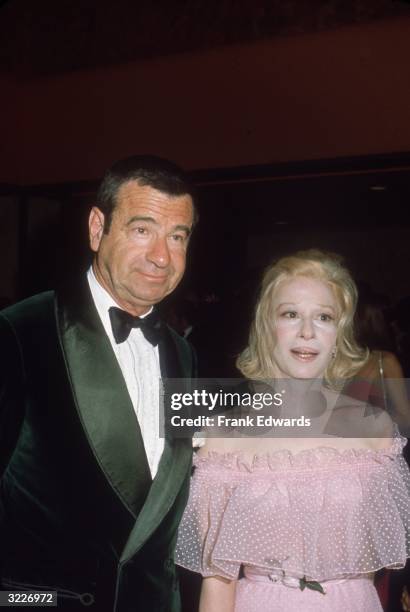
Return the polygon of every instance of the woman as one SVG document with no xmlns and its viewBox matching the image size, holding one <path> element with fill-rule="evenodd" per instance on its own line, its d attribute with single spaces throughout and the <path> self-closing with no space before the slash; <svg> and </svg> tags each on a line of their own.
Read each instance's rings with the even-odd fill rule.
<svg viewBox="0 0 410 612">
<path fill-rule="evenodd" d="M 368 409 L 338 393 L 342 379 L 351 376 L 363 366 L 368 354 L 356 345 L 353 335 L 353 321 L 357 292 L 352 278 L 337 257 L 316 251 L 305 251 L 280 260 L 266 271 L 248 346 L 238 359 L 237 365 L 246 378 L 258 381 L 275 379 L 274 388 L 284 393 L 283 414 L 308 415 L 314 426 L 312 432 L 326 432 L 316 437 L 292 431 L 278 436 L 209 438 L 196 455 L 190 497 L 180 528 L 176 556 L 176 563 L 203 575 L 199 612 L 282 612 L 311 611 L 376 612 L 382 609 L 372 582 L 373 572 L 382 567 L 402 567 L 408 552 L 408 531 L 410 523 L 409 475 L 401 456 L 403 440 L 397 435 L 393 437 L 391 423 L 385 411 L 369 415 Z"/>
<path fill-rule="evenodd" d="M 354 382 L 349 390 L 349 395 L 354 393 L 356 397 L 369 395 L 373 402 L 389 412 L 395 422 L 399 425 L 401 433 L 409 435 L 410 410 L 402 367 L 394 352 L 394 342 L 385 315 L 386 303 L 382 296 L 374 294 L 364 286 L 359 293 L 359 299 L 355 319 L 355 335 L 360 345 L 368 348 L 370 352 L 369 358 L 364 366 L 356 375 L 359 385 Z"/>
</svg>

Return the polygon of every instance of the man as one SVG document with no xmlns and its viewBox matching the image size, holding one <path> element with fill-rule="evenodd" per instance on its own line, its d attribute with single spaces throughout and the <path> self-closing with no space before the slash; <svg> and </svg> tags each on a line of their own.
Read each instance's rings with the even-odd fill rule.
<svg viewBox="0 0 410 612">
<path fill-rule="evenodd" d="M 0 315 L 0 552 L 2 590 L 58 591 L 58 605 L 64 609 L 127 612 L 173 612 L 179 609 L 179 595 L 173 559 L 176 530 L 186 502 L 191 463 L 191 442 L 159 437 L 159 377 L 190 377 L 193 373 L 193 357 L 190 345 L 157 319 L 153 306 L 174 290 L 183 275 L 188 244 L 194 221 L 192 190 L 181 170 L 166 160 L 136 156 L 115 164 L 104 178 L 89 218 L 90 245 L 96 256 L 86 277 L 54 293 L 40 294 L 4 310 Z"/>
</svg>

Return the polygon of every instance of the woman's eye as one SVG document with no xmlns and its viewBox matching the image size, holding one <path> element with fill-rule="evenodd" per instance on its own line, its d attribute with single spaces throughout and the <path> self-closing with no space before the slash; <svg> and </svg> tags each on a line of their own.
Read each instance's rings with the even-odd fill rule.
<svg viewBox="0 0 410 612">
<path fill-rule="evenodd" d="M 321 313 L 319 316 L 319 319 L 326 322 L 334 320 L 332 319 L 334 318 L 330 315 L 325 313 Z"/>
<path fill-rule="evenodd" d="M 297 315 L 296 311 L 287 311 L 282 314 L 283 317 L 292 319 L 297 317 Z"/>
</svg>

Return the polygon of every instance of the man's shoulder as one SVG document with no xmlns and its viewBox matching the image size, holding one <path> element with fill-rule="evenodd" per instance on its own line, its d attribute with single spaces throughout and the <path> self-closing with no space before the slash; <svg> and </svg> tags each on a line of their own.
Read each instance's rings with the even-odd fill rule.
<svg viewBox="0 0 410 612">
<path fill-rule="evenodd" d="M 47 291 L 33 295 L 6 308 L 0 311 L 0 318 L 4 319 L 14 326 L 27 322 L 31 324 L 34 324 L 45 317 L 49 316 L 54 311 L 54 291 Z"/>
<path fill-rule="evenodd" d="M 55 319 L 57 306 L 64 307 L 67 305 L 75 309 L 83 307 L 85 302 L 89 303 L 89 286 L 85 275 L 81 275 L 64 280 L 56 289 L 42 292 L 29 297 L 10 306 L 0 311 L 0 319 L 7 320 L 10 324 L 18 326 L 27 323 L 31 325 L 35 325 Z"/>
<path fill-rule="evenodd" d="M 54 322 L 54 295 L 52 291 L 48 291 L 43 293 L 32 296 L 14 304 L 0 311 L 0 342 L 2 350 L 7 346 L 13 346 L 16 340 L 19 344 L 28 342 L 29 344 L 36 343 L 39 337 L 49 336 L 49 330 L 55 327 Z"/>
</svg>

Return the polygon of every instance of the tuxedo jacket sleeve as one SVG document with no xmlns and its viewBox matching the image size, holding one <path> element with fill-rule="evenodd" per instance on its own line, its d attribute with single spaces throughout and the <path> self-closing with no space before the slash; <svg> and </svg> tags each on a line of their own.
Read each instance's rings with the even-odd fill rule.
<svg viewBox="0 0 410 612">
<path fill-rule="evenodd" d="M 90 609 L 119 612 L 142 610 L 174 612 L 180 609 L 173 557 L 177 528 L 187 499 L 192 453 L 191 440 L 167 438 L 156 477 L 151 480 L 140 429 L 122 374 L 91 297 L 87 281 L 83 280 L 56 293 L 48 292 L 28 299 L 0 313 L 0 569 L 3 588 L 19 588 L 26 585 L 57 590 L 62 598 L 78 599 L 81 610 L 81 598 L 93 602 Z M 190 346 L 168 327 L 159 346 L 162 377 L 189 377 L 193 375 L 193 355 Z"/>
<path fill-rule="evenodd" d="M 23 364 L 18 346 L 13 329 L 6 319 L 0 317 L 0 336 L 1 340 L 0 359 L 0 405 L 1 409 L 0 414 L 0 479 L 2 475 L 13 451 L 15 447 L 22 423 L 23 417 L 23 402 L 25 379 L 24 380 Z"/>
</svg>

